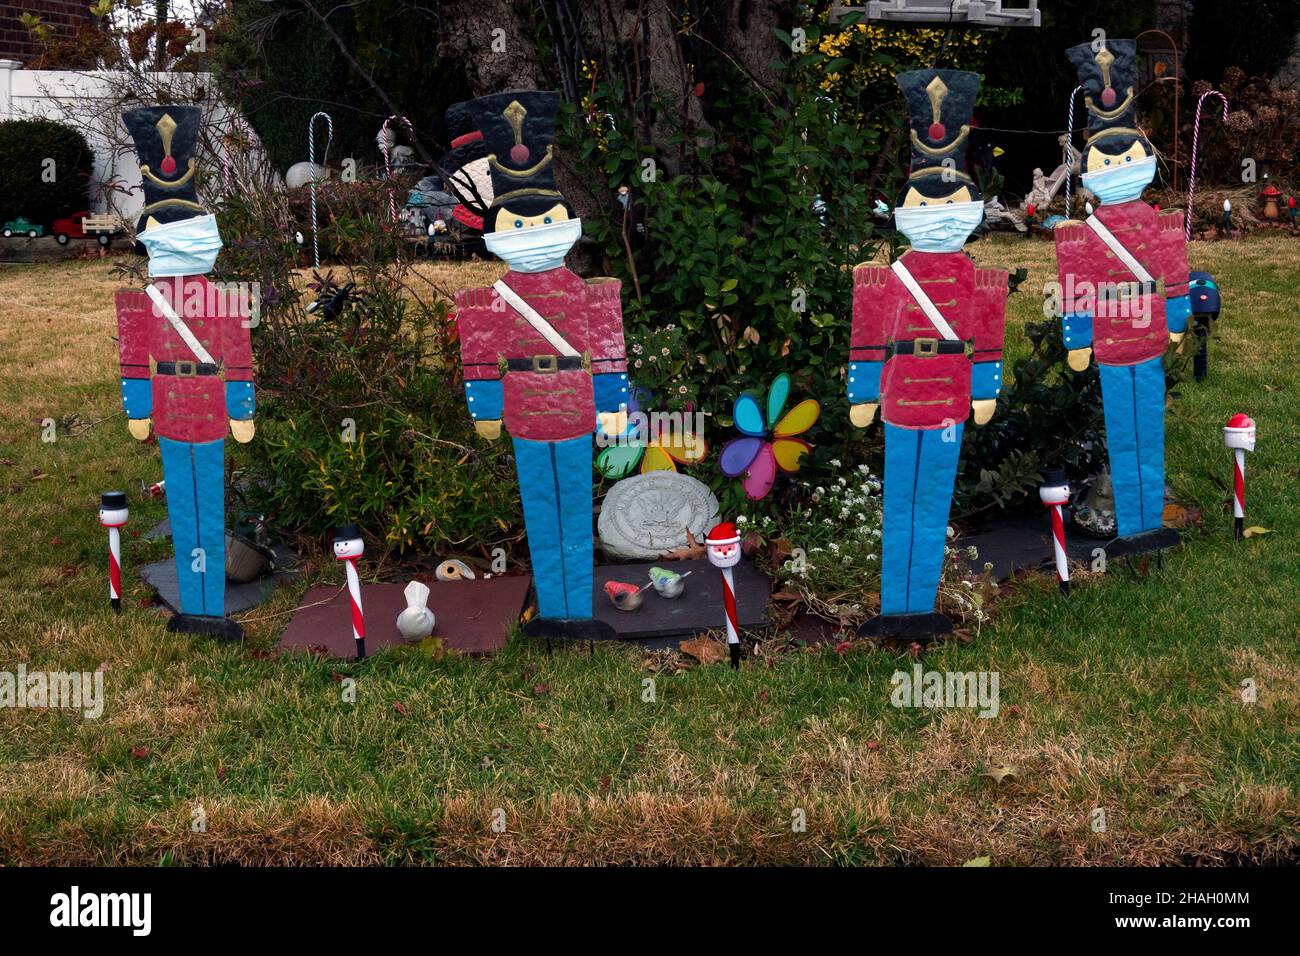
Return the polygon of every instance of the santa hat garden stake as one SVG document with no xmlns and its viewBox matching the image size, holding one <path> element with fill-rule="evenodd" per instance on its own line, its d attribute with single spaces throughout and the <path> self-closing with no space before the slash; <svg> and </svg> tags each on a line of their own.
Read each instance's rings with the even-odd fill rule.
<svg viewBox="0 0 1300 956">
<path fill-rule="evenodd" d="M 1223 429 L 1225 446 L 1234 451 L 1233 509 L 1235 538 L 1239 541 L 1244 539 L 1244 491 L 1245 455 L 1247 451 L 1253 452 L 1256 444 L 1256 426 L 1254 420 L 1242 412 L 1231 417 Z"/>
<path fill-rule="evenodd" d="M 730 522 L 724 522 L 715 526 L 706 536 L 707 556 L 711 564 L 721 570 L 723 582 L 723 594 L 726 618 L 727 641 L 733 669 L 739 669 L 740 647 L 734 584 L 732 568 L 739 562 L 741 554 L 740 538 L 736 525 Z"/>
<path fill-rule="evenodd" d="M 1045 469 L 1042 473 L 1042 482 L 1039 487 L 1040 500 L 1050 510 L 1055 563 L 1060 590 L 1063 596 L 1069 596 L 1069 571 L 1067 554 L 1065 544 L 1063 509 L 1069 500 L 1070 489 L 1063 469 Z"/>
</svg>

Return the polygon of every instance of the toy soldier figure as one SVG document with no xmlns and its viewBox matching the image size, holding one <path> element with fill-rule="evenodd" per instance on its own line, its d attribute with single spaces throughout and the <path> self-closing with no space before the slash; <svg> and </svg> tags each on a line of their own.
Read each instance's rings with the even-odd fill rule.
<svg viewBox="0 0 1300 956">
<path fill-rule="evenodd" d="M 131 434 L 140 441 L 148 438 L 151 420 L 161 452 L 180 597 L 180 611 L 167 622 L 170 631 L 213 634 L 230 639 L 242 639 L 242 628 L 225 617 L 224 437 L 228 426 L 237 441 L 248 442 L 254 435 L 254 399 L 248 301 L 241 295 L 217 288 L 205 279 L 222 245 L 215 218 L 197 203 L 195 148 L 201 119 L 198 107 L 162 106 L 132 110 L 122 116 L 138 150 L 145 200 L 136 238 L 148 253 L 151 284 L 144 290 L 117 293 L 122 394 Z M 151 381 L 150 361 L 157 363 Z"/>
<path fill-rule="evenodd" d="M 1008 272 L 976 266 L 963 251 L 964 242 L 983 219 L 982 194 L 965 170 L 965 152 L 980 76 L 971 72 L 927 69 L 898 75 L 911 115 L 912 170 L 894 209 L 896 225 L 912 245 L 892 266 L 865 263 L 856 267 L 848 381 L 851 422 L 860 428 L 870 424 L 879 405 L 885 429 L 884 511 L 881 614 L 861 627 L 859 634 L 923 640 L 951 629 L 951 621 L 933 610 L 945 550 L 946 530 L 966 416 L 973 410 L 976 426 L 991 420 L 1000 388 Z"/>
<path fill-rule="evenodd" d="M 553 141 L 559 94 L 532 91 L 492 95 L 467 103 L 483 136 L 492 179 L 493 199 L 483 222 L 485 246 L 509 265 L 509 272 L 491 287 L 459 291 L 456 302 L 468 407 L 479 435 L 496 440 L 503 421 L 512 437 L 539 611 L 524 630 L 533 636 L 612 639 L 613 628 L 592 619 L 593 534 L 591 501 L 592 437 L 598 418 L 606 435 L 621 436 L 626 431 L 628 387 L 619 283 L 612 279 L 584 280 L 563 266 L 565 255 L 581 235 L 581 223 L 554 184 Z"/>
<path fill-rule="evenodd" d="M 1136 127 L 1135 40 L 1107 40 L 1073 46 L 1068 52 L 1084 90 L 1090 131 L 1082 157 L 1082 184 L 1097 198 L 1098 206 L 1085 222 L 1062 222 L 1054 232 L 1063 297 L 1063 330 L 1071 369 L 1084 371 L 1094 351 L 1100 371 L 1106 434 L 1119 537 L 1106 548 L 1112 556 L 1166 548 L 1179 541 L 1177 531 L 1163 528 L 1165 375 L 1163 357 L 1168 341 L 1180 342 L 1187 329 L 1190 310 L 1183 211 L 1157 211 L 1140 199 L 1144 189 L 1154 178 L 1156 161 L 1151 145 Z"/>
</svg>

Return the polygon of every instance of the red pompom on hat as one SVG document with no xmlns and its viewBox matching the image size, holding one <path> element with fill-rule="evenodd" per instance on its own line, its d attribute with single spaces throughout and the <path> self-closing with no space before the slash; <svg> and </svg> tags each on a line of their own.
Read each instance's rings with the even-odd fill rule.
<svg viewBox="0 0 1300 956">
<path fill-rule="evenodd" d="M 1244 413 L 1237 413 L 1230 418 L 1225 427 L 1239 429 L 1244 429 L 1256 426 L 1254 420 Z"/>
<path fill-rule="evenodd" d="M 720 545 L 736 543 L 740 540 L 739 532 L 735 524 L 731 522 L 721 522 L 707 533 L 706 540 L 706 545 Z"/>
</svg>

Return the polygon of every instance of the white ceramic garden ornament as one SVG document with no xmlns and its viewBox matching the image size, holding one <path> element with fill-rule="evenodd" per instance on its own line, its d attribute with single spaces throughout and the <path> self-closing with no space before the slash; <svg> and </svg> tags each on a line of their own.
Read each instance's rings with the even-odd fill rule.
<svg viewBox="0 0 1300 956">
<path fill-rule="evenodd" d="M 428 606 L 428 599 L 431 592 L 428 586 L 418 581 L 412 581 L 403 589 L 408 605 L 399 615 L 396 624 L 400 635 L 407 641 L 419 641 L 431 635 L 435 625 L 435 616 Z"/>
</svg>

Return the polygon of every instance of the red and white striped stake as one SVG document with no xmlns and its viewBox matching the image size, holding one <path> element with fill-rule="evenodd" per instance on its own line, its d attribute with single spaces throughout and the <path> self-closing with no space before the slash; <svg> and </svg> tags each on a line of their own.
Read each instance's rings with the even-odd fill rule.
<svg viewBox="0 0 1300 956">
<path fill-rule="evenodd" d="M 116 613 L 120 613 L 122 585 L 121 572 L 121 549 L 120 528 L 126 524 L 129 517 L 125 494 L 121 492 L 102 493 L 99 514 L 101 524 L 108 529 L 109 547 L 109 589 L 110 605 Z"/>
<path fill-rule="evenodd" d="M 364 660 L 366 656 L 365 639 L 365 629 L 360 584 L 355 562 L 364 552 L 364 545 L 358 525 L 350 524 L 336 527 L 334 532 L 333 549 L 336 557 L 345 563 L 346 575 L 350 601 L 352 629 L 357 652 L 357 660 Z"/>
<path fill-rule="evenodd" d="M 345 561 L 347 579 L 351 608 L 352 627 L 359 660 L 366 658 L 365 639 L 365 628 L 359 580 L 357 572 L 355 559 L 350 559 Z"/>
<path fill-rule="evenodd" d="M 1040 499 L 1051 515 L 1054 556 L 1059 587 L 1063 596 L 1069 596 L 1070 579 L 1065 537 L 1063 508 L 1069 501 L 1069 486 L 1061 469 L 1044 470 L 1042 483 L 1039 488 Z"/>
<path fill-rule="evenodd" d="M 733 574 L 732 569 L 739 561 L 741 556 L 740 537 L 735 525 L 725 521 L 708 532 L 705 543 L 709 562 L 722 571 L 723 594 L 727 640 L 732 668 L 739 669 L 741 651 Z"/>
<path fill-rule="evenodd" d="M 1225 446 L 1234 451 L 1233 513 L 1235 538 L 1239 541 L 1244 540 L 1244 507 L 1245 457 L 1247 451 L 1254 451 L 1256 442 L 1256 423 L 1245 413 L 1238 413 L 1231 417 L 1223 429 Z"/>
</svg>

